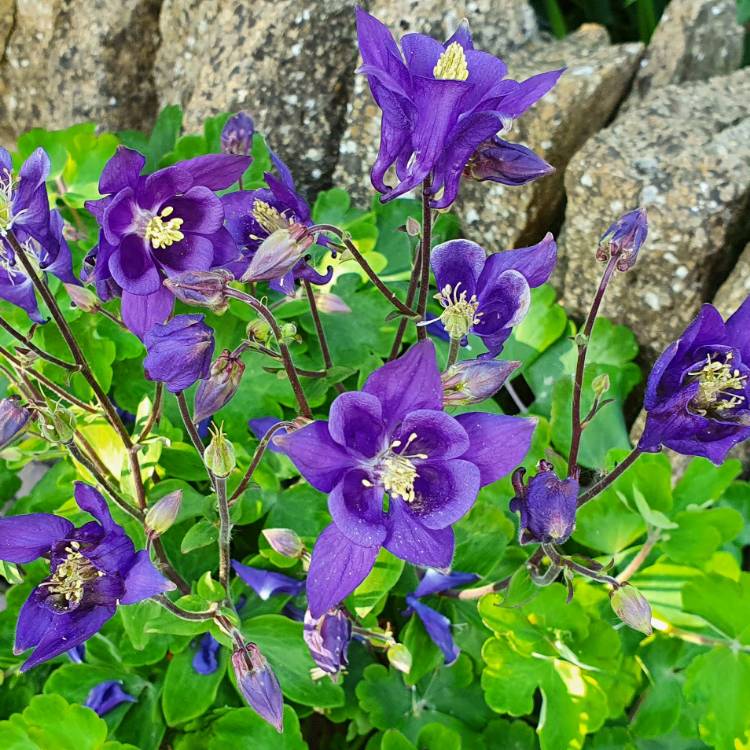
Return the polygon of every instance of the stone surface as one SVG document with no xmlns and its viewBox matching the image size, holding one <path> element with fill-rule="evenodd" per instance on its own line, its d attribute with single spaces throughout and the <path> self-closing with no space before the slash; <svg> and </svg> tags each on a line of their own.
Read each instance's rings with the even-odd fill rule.
<svg viewBox="0 0 750 750">
<path fill-rule="evenodd" d="M 442 0 L 373 0 L 369 5 L 369 10 L 391 29 L 397 39 L 405 33 L 414 32 L 425 33 L 440 39 L 447 39 L 464 17 L 470 21 L 475 46 L 502 57 L 536 36 L 538 32 L 534 13 L 527 0 L 471 0 L 449 4 Z M 369 170 L 377 155 L 380 129 L 380 111 L 372 98 L 364 76 L 356 76 L 350 102 L 346 114 L 346 126 L 340 145 L 339 159 L 334 178 L 335 183 L 350 190 L 356 202 L 363 206 L 368 205 L 374 192 L 369 179 Z"/>
<path fill-rule="evenodd" d="M 555 173 L 526 186 L 510 187 L 488 182 L 463 182 L 457 209 L 468 235 L 489 249 L 497 250 L 534 243 L 559 221 L 564 202 L 563 179 L 568 162 L 588 138 L 606 124 L 627 90 L 643 49 L 641 44 L 635 43 L 611 46 L 605 28 L 587 24 L 561 42 L 535 42 L 508 56 L 509 75 L 520 80 L 543 71 L 568 66 L 554 89 L 514 124 L 512 132 L 506 137 L 530 147 L 557 169 Z"/>
<path fill-rule="evenodd" d="M 730 316 L 745 300 L 750 294 L 750 244 L 748 244 L 737 260 L 728 277 L 717 291 L 712 301 L 721 314 L 726 318 Z"/>
<path fill-rule="evenodd" d="M 116 129 L 149 126 L 155 114 L 156 104 L 152 74 L 153 59 L 158 41 L 157 23 L 160 0 L 124 0 L 114 3 L 109 0 L 17 0 L 13 3 L 0 0 L 0 20 L 5 24 L 11 19 L 4 56 L 0 60 L 0 141 L 10 145 L 18 134 L 33 127 L 62 128 L 86 120 L 94 120 L 104 128 Z"/>
<path fill-rule="evenodd" d="M 292 0 L 255 0 L 251 3 L 234 0 L 165 0 L 160 19 L 162 43 L 157 56 L 155 74 L 161 106 L 176 103 L 184 107 L 186 129 L 198 129 L 206 117 L 222 112 L 245 109 L 252 113 L 258 128 L 267 134 L 270 146 L 280 152 L 303 187 L 317 188 L 328 184 L 336 161 L 342 120 L 352 82 L 356 58 L 354 0 L 318 0 L 302 3 Z"/>
<path fill-rule="evenodd" d="M 729 73 L 739 68 L 742 59 L 744 30 L 737 22 L 735 0 L 672 0 L 663 14 L 651 40 L 634 83 L 633 91 L 627 103 L 628 108 L 636 106 L 653 90 L 669 84 L 682 82 L 704 80 L 716 75 Z"/>
<path fill-rule="evenodd" d="M 567 206 L 556 282 L 570 311 L 582 316 L 589 306 L 600 272 L 593 258 L 599 238 L 610 222 L 625 211 L 642 204 L 649 213 L 649 237 L 634 269 L 616 279 L 607 292 L 602 314 L 631 326 L 639 339 L 646 359 L 651 359 L 683 330 L 703 301 L 710 299 L 750 236 L 750 69 L 743 69 L 729 76 L 713 78 L 710 82 L 668 86 L 652 94 L 644 105 L 617 118 L 613 125 L 590 139 L 569 164 L 565 179 Z"/>
</svg>

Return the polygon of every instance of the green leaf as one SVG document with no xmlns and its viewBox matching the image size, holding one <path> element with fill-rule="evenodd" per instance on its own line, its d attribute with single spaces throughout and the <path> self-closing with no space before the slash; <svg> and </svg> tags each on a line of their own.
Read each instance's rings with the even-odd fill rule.
<svg viewBox="0 0 750 750">
<path fill-rule="evenodd" d="M 117 735 L 122 741 L 130 743 L 141 750 L 159 750 L 166 730 L 159 699 L 161 687 L 148 683 L 139 695 L 137 703 L 132 706 L 117 729 Z"/>
<path fill-rule="evenodd" d="M 381 744 L 381 750 L 417 750 L 417 747 L 411 742 L 399 731 L 395 729 L 389 729 L 383 734 Z"/>
<path fill-rule="evenodd" d="M 171 478 L 176 478 L 191 481 L 200 481 L 206 479 L 206 470 L 204 465 L 193 446 L 185 443 L 175 442 L 169 447 L 163 447 L 160 459 L 160 464 Z"/>
<path fill-rule="evenodd" d="M 404 561 L 396 557 L 383 548 L 379 552 L 372 570 L 365 580 L 357 587 L 347 600 L 359 618 L 363 618 L 372 612 L 385 597 L 398 580 L 404 568 Z"/>
<path fill-rule="evenodd" d="M 660 529 L 673 529 L 678 528 L 678 524 L 672 521 L 664 514 L 659 511 L 651 509 L 646 499 L 640 491 L 637 486 L 633 486 L 633 498 L 638 511 L 648 525 Z M 627 502 L 621 492 L 620 499 Z"/>
<path fill-rule="evenodd" d="M 218 529 L 216 524 L 206 519 L 201 519 L 193 526 L 188 531 L 183 538 L 181 544 L 181 551 L 186 554 L 196 549 L 202 548 L 210 544 L 214 544 L 218 539 Z"/>
<path fill-rule="evenodd" d="M 722 576 L 713 574 L 694 578 L 686 584 L 682 592 L 683 603 L 686 610 L 699 616 L 712 625 L 727 638 L 737 638 L 743 643 L 750 644 L 750 630 L 747 625 L 750 621 L 750 573 L 742 573 L 738 582 Z"/>
<path fill-rule="evenodd" d="M 674 491 L 674 497 L 676 508 L 681 510 L 686 508 L 690 505 L 702 505 L 714 503 L 719 499 L 732 482 L 740 474 L 742 467 L 739 461 L 731 459 L 717 466 L 707 459 L 702 457 L 696 457 L 691 460 L 682 476 L 675 486 Z"/>
<path fill-rule="evenodd" d="M 145 153 L 147 159 L 145 168 L 147 172 L 152 172 L 158 167 L 162 157 L 174 149 L 182 124 L 183 116 L 181 108 L 177 105 L 167 105 L 159 114 L 148 141 Z"/>
<path fill-rule="evenodd" d="M 307 750 L 307 746 L 302 737 L 298 718 L 292 707 L 284 706 L 284 731 L 281 735 L 255 712 L 248 708 L 231 709 L 211 725 L 211 738 L 208 743 L 207 750 L 227 750 L 231 748 L 252 748 L 252 750 Z M 206 747 L 205 743 L 199 747 Z"/>
<path fill-rule="evenodd" d="M 462 745 L 461 736 L 455 731 L 441 724 L 433 723 L 423 727 L 419 733 L 417 741 L 418 748 L 421 750 L 461 750 Z"/>
<path fill-rule="evenodd" d="M 412 657 L 412 666 L 410 672 L 403 677 L 407 685 L 414 685 L 426 675 L 441 666 L 444 660 L 443 654 L 428 635 L 419 617 L 413 615 L 400 635 L 400 639 L 409 651 Z"/>
<path fill-rule="evenodd" d="M 720 546 L 733 539 L 742 531 L 744 522 L 741 514 L 731 508 L 713 508 L 704 510 L 697 509 L 680 512 L 675 517 L 677 528 L 671 529 L 660 543 L 661 548 L 674 562 L 687 564 L 691 563 L 700 564 L 705 563 Z"/>
<path fill-rule="evenodd" d="M 213 579 L 210 571 L 206 571 L 199 579 L 197 585 L 197 591 L 198 595 L 207 601 L 212 602 L 219 602 L 223 600 L 226 595 L 224 590 L 220 583 Z"/>
</svg>

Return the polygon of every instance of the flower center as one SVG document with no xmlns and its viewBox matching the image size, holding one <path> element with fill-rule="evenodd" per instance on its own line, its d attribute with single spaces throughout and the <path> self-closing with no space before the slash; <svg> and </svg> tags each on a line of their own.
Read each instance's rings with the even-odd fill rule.
<svg viewBox="0 0 750 750">
<path fill-rule="evenodd" d="M 174 243 L 184 239 L 184 234 L 179 230 L 183 223 L 183 219 L 175 218 L 165 220 L 173 213 L 174 209 L 170 206 L 166 206 L 159 215 L 151 217 L 148 221 L 145 228 L 144 237 L 147 241 L 150 241 L 154 249 L 160 249 L 168 247 Z"/>
<path fill-rule="evenodd" d="M 434 297 L 445 309 L 439 318 L 451 338 L 460 340 L 470 331 L 473 326 L 479 324 L 482 313 L 476 313 L 479 303 L 475 294 L 467 299 L 467 291 L 459 292 L 460 282 L 453 288 L 449 283 Z"/>
<path fill-rule="evenodd" d="M 413 502 L 416 497 L 414 489 L 414 482 L 419 476 L 413 459 L 425 460 L 428 456 L 422 453 L 410 454 L 406 452 L 411 444 L 417 437 L 417 433 L 411 433 L 405 445 L 401 440 L 394 440 L 378 459 L 375 471 L 376 478 L 382 485 L 386 493 L 393 497 L 399 497 L 408 502 Z M 363 486 L 372 487 L 373 483 L 368 480 L 363 480 Z M 400 447 L 401 451 L 397 451 Z"/>
<path fill-rule="evenodd" d="M 698 413 L 704 415 L 710 410 L 717 412 L 726 411 L 738 406 L 745 401 L 745 397 L 731 392 L 744 389 L 747 376 L 741 374 L 739 370 L 732 367 L 731 362 L 733 358 L 732 352 L 728 352 L 725 357 L 725 361 L 712 360 L 711 354 L 707 354 L 707 362 L 700 370 L 688 372 L 699 382 L 699 391 L 692 401 L 692 405 Z"/>
<path fill-rule="evenodd" d="M 104 571 L 99 570 L 80 551 L 80 543 L 73 540 L 65 550 L 67 554 L 63 561 L 58 565 L 50 579 L 39 585 L 47 589 L 53 607 L 60 611 L 66 611 L 76 608 L 82 601 L 85 585 L 89 582 L 105 575 Z"/>
<path fill-rule="evenodd" d="M 434 78 L 440 80 L 448 80 L 463 81 L 467 79 L 469 75 L 468 67 L 466 57 L 462 46 L 457 42 L 452 42 L 440 56 L 433 70 Z"/>
<path fill-rule="evenodd" d="M 10 228 L 11 222 L 11 208 L 13 196 L 14 185 L 12 173 L 3 168 L 0 172 L 0 233 L 4 233 Z"/>
<path fill-rule="evenodd" d="M 269 235 L 280 229 L 285 229 L 289 227 L 289 223 L 283 214 L 268 203 L 264 201 L 256 199 L 253 204 L 252 215 L 258 223 Z M 254 237 L 252 239 L 261 239 Z"/>
</svg>

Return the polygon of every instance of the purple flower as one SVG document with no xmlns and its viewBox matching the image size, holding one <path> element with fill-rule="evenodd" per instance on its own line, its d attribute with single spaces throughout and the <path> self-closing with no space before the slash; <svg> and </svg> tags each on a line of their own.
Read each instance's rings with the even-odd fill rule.
<svg viewBox="0 0 750 750">
<path fill-rule="evenodd" d="M 618 257 L 617 269 L 622 272 L 629 270 L 636 262 L 639 250 L 646 240 L 648 231 L 647 215 L 645 208 L 639 208 L 623 215 L 607 229 L 600 240 L 597 256 L 598 260 L 607 260 L 611 257 Z"/>
<path fill-rule="evenodd" d="M 40 323 L 46 322 L 40 312 L 31 279 L 27 276 L 6 236 L 10 230 L 41 272 L 50 273 L 68 285 L 77 286 L 81 284 L 73 274 L 71 253 L 63 235 L 63 219 L 57 210 L 50 211 L 46 185 L 50 164 L 47 154 L 40 148 L 36 149 L 23 164 L 17 176 L 13 173 L 12 160 L 7 150 L 0 148 L 0 298 L 25 310 L 33 321 Z"/>
<path fill-rule="evenodd" d="M 235 648 L 232 657 L 232 663 L 240 692 L 249 705 L 264 719 L 273 726 L 281 733 L 283 729 L 283 699 L 281 689 L 275 674 L 255 644 L 249 643 L 240 648 Z"/>
<path fill-rule="evenodd" d="M 334 676 L 338 675 L 348 664 L 348 649 L 352 634 L 352 622 L 341 609 L 337 608 L 323 614 L 320 618 L 314 618 L 309 610 L 305 613 L 303 637 L 318 668 L 327 674 Z"/>
<path fill-rule="evenodd" d="M 491 397 L 500 389 L 512 372 L 520 366 L 520 362 L 482 358 L 474 360 L 469 360 L 458 362 L 447 369 L 442 376 L 444 391 L 444 405 L 449 406 L 455 406 L 477 404 Z"/>
<path fill-rule="evenodd" d="M 430 177 L 433 208 L 445 208 L 455 200 L 463 171 L 478 149 L 503 128 L 508 127 L 555 84 L 563 70 L 552 71 L 535 76 L 521 83 L 505 78 L 507 69 L 503 61 L 489 54 L 474 49 L 468 25 L 463 22 L 445 45 L 423 34 L 411 33 L 401 37 L 401 50 L 386 26 L 362 9 L 357 8 L 357 29 L 363 64 L 359 71 L 367 76 L 373 97 L 382 111 L 380 150 L 371 172 L 372 183 L 386 202 L 411 190 Z M 399 183 L 391 189 L 384 181 L 386 173 L 394 164 Z"/>
<path fill-rule="evenodd" d="M 554 168 L 525 146 L 504 141 L 496 136 L 479 145 L 464 171 L 465 176 L 478 181 L 491 181 L 511 186 L 523 185 L 552 173 Z"/>
<path fill-rule="evenodd" d="M 221 134 L 221 149 L 223 153 L 247 156 L 251 154 L 254 131 L 254 123 L 252 117 L 245 112 L 239 112 L 230 117 L 225 124 Z"/>
<path fill-rule="evenodd" d="M 526 455 L 536 421 L 486 413 L 467 413 L 454 418 L 443 412 L 443 388 L 432 342 L 424 340 L 406 354 L 371 373 L 361 392 L 347 392 L 337 397 L 331 406 L 329 422 L 317 421 L 273 439 L 277 446 L 288 455 L 305 479 L 318 490 L 329 494 L 328 506 L 334 521 L 320 536 L 313 551 L 307 586 L 308 599 L 312 617 L 318 618 L 354 590 L 369 573 L 381 546 L 410 563 L 443 568 L 449 566 L 454 552 L 454 537 L 451 525 L 471 509 L 480 488 L 507 474 Z M 502 445 L 506 449 L 499 454 L 495 446 Z"/>
<path fill-rule="evenodd" d="M 519 468 L 513 474 L 513 484 L 517 495 L 510 501 L 510 510 L 520 512 L 520 543 L 525 544 L 534 542 L 563 544 L 569 538 L 575 527 L 579 483 L 576 479 L 569 477 L 560 481 L 549 462 L 541 460 L 538 465 L 537 473 L 529 481 L 528 486 L 523 484 L 525 469 Z"/>
<path fill-rule="evenodd" d="M 209 376 L 215 343 L 212 329 L 205 324 L 203 314 L 178 315 L 166 324 L 155 324 L 144 337 L 147 353 L 144 362 L 146 376 L 151 380 L 164 382 L 172 393 L 178 393 L 187 389 L 198 380 Z"/>
<path fill-rule="evenodd" d="M 145 551 L 136 552 L 132 542 L 121 527 L 114 522 L 104 499 L 93 487 L 77 481 L 75 485 L 75 499 L 80 508 L 97 519 L 77 528 L 67 519 L 54 515 L 41 513 L 0 518 L 0 560 L 16 563 L 28 563 L 42 556 L 50 557 L 50 576 L 33 590 L 19 613 L 14 652 L 20 653 L 34 647 L 34 651 L 20 669 L 25 671 L 81 644 L 97 632 L 115 613 L 118 604 L 132 604 L 174 588 L 154 567 Z"/>
<path fill-rule="evenodd" d="M 21 399 L 17 396 L 11 396 L 4 399 L 0 399 L 0 451 L 4 448 L 19 436 L 27 424 L 31 416 L 30 410 L 21 405 Z"/>
<path fill-rule="evenodd" d="M 750 297 L 726 322 L 712 305 L 706 304 L 678 340 L 670 345 L 658 359 L 649 376 L 644 401 L 647 417 L 644 432 L 639 442 L 640 450 L 657 452 L 663 445 L 681 454 L 707 457 L 716 464 L 722 463 L 731 447 L 750 437 L 750 410 L 748 406 L 750 387 L 748 383 L 750 355 Z"/>
<path fill-rule="evenodd" d="M 549 279 L 556 262 L 556 243 L 549 232 L 538 245 L 488 255 L 478 244 L 465 240 L 453 240 L 438 245 L 432 252 L 431 263 L 439 293 L 435 296 L 444 309 L 439 319 L 450 337 L 461 340 L 468 332 L 480 336 L 488 350 L 486 357 L 495 357 L 501 350 L 513 327 L 524 319 L 530 303 L 530 288 L 538 287 Z"/>
<path fill-rule="evenodd" d="M 245 367 L 239 356 L 235 355 L 227 349 L 223 351 L 211 366 L 209 376 L 199 384 L 195 395 L 193 420 L 198 423 L 211 416 L 225 406 L 232 398 L 239 387 Z"/>
<path fill-rule="evenodd" d="M 475 582 L 479 580 L 479 576 L 473 573 L 465 573 L 459 572 L 443 573 L 438 570 L 428 567 L 417 588 L 413 593 L 413 596 L 419 598 L 440 593 L 449 589 L 465 586 Z"/>
<path fill-rule="evenodd" d="M 195 672 L 202 675 L 209 675 L 215 673 L 219 666 L 218 655 L 222 645 L 212 636 L 210 632 L 206 632 L 201 638 L 198 643 L 197 649 L 192 661 L 192 665 Z"/>
<path fill-rule="evenodd" d="M 122 296 L 122 317 L 129 328 L 141 338 L 156 324 L 164 322 L 172 311 L 174 297 L 163 285 L 163 279 L 189 271 L 205 271 L 234 261 L 239 254 L 236 244 L 224 226 L 224 212 L 221 201 L 213 191 L 228 188 L 237 181 L 251 162 L 250 157 L 225 154 L 212 154 L 191 159 L 147 175 L 140 175 L 146 160 L 140 153 L 121 146 L 105 166 L 99 181 L 100 200 L 87 202 L 86 206 L 96 218 L 101 228 L 98 246 L 90 254 L 87 278 L 95 282 L 100 293 L 106 296 L 119 291 Z"/>
<path fill-rule="evenodd" d="M 308 247 L 299 247 L 297 241 L 289 241 L 291 228 L 298 234 L 300 229 L 312 225 L 310 209 L 307 203 L 297 191 L 290 171 L 286 165 L 275 153 L 271 152 L 271 158 L 279 177 L 266 172 L 265 181 L 269 187 L 251 191 L 241 191 L 222 196 L 227 221 L 226 226 L 243 254 L 242 260 L 226 265 L 238 278 L 242 276 L 264 243 L 264 254 L 270 253 L 269 259 L 256 261 L 256 267 L 263 270 L 257 278 L 270 279 L 270 288 L 288 295 L 294 295 L 296 279 L 303 278 L 315 284 L 326 284 L 332 279 L 332 267 L 323 276 L 313 269 L 302 255 Z M 277 272 L 278 276 L 268 275 Z"/>
<path fill-rule="evenodd" d="M 84 704 L 87 707 L 95 711 L 100 717 L 105 715 L 113 710 L 123 703 L 135 703 L 136 699 L 124 690 L 120 681 L 107 681 L 97 685 L 91 689 Z"/>
<path fill-rule="evenodd" d="M 231 561 L 236 574 L 264 601 L 277 594 L 285 594 L 296 596 L 304 590 L 305 581 L 292 578 L 283 574 L 251 567 L 242 564 L 236 561 Z"/>
</svg>

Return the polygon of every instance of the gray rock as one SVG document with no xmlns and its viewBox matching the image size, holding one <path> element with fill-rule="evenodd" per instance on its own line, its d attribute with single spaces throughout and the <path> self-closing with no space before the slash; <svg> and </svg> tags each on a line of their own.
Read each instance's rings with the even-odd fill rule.
<svg viewBox="0 0 750 750">
<path fill-rule="evenodd" d="M 619 117 L 613 125 L 590 139 L 569 164 L 565 179 L 567 204 L 557 281 L 569 311 L 582 316 L 588 308 L 600 274 L 593 256 L 600 236 L 614 218 L 641 204 L 649 213 L 649 237 L 634 269 L 614 280 L 604 301 L 603 314 L 631 326 L 640 340 L 643 354 L 650 360 L 683 330 L 704 300 L 709 300 L 749 237 L 750 191 L 750 69 L 743 69 L 729 76 L 713 78 L 709 82 L 669 86 L 653 93 L 644 105 Z"/>
<path fill-rule="evenodd" d="M 162 106 L 177 103 L 184 108 L 186 129 L 198 129 L 206 117 L 222 112 L 244 109 L 252 114 L 259 129 L 266 133 L 270 144 L 288 162 L 301 186 L 316 188 L 328 184 L 337 158 L 342 119 L 348 99 L 356 60 L 354 0 L 312 0 L 303 4 L 292 0 L 256 0 L 252 3 L 235 0 L 165 0 L 160 19 L 162 43 L 157 56 L 155 75 Z"/>
<path fill-rule="evenodd" d="M 606 29 L 595 25 L 586 25 L 560 43 L 535 42 L 507 57 L 511 76 L 520 80 L 540 72 L 565 66 L 568 68 L 553 90 L 516 122 L 507 139 L 526 144 L 556 168 L 555 173 L 526 186 L 508 187 L 488 182 L 480 183 L 464 181 L 456 210 L 470 236 L 489 249 L 497 250 L 534 243 L 559 220 L 564 201 L 563 179 L 568 162 L 588 138 L 606 124 L 626 92 L 643 49 L 641 44 L 610 45 Z"/>
<path fill-rule="evenodd" d="M 0 19 L 12 18 L 4 56 L 0 61 L 0 141 L 11 143 L 19 133 L 36 126 L 52 129 L 65 127 L 81 121 L 94 120 L 105 128 L 116 129 L 148 126 L 155 114 L 156 102 L 152 74 L 152 66 L 158 40 L 158 16 L 160 0 L 58 0 L 16 0 L 15 3 L 0 2 Z"/>
<path fill-rule="evenodd" d="M 628 107 L 637 106 L 653 89 L 674 83 L 705 80 L 716 75 L 730 73 L 740 67 L 743 51 L 744 30 L 737 22 L 736 0 L 672 0 L 667 7 L 651 40 L 635 81 L 632 94 L 627 103 Z"/>
<path fill-rule="evenodd" d="M 449 37 L 463 18 L 469 19 L 476 48 L 504 57 L 510 51 L 516 49 L 537 35 L 536 17 L 527 0 L 472 0 L 447 4 L 442 0 L 374 0 L 369 5 L 369 10 L 391 29 L 397 39 L 405 33 L 416 32 L 428 34 L 442 40 Z M 356 76 L 351 99 L 346 114 L 346 125 L 340 144 L 339 158 L 334 178 L 336 184 L 348 189 L 360 205 L 368 205 L 374 192 L 369 179 L 369 171 L 377 155 L 380 129 L 380 111 L 372 99 L 366 80 L 363 76 Z"/>
<path fill-rule="evenodd" d="M 716 293 L 712 302 L 725 318 L 729 317 L 745 300 L 750 294 L 750 244 L 748 244 L 742 252 L 727 278 Z"/>
</svg>

